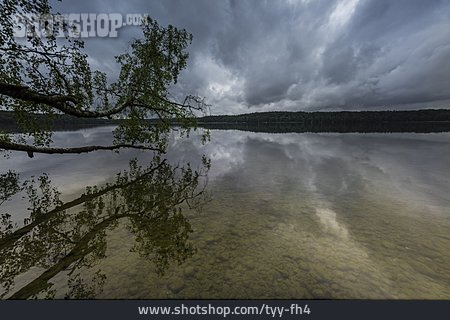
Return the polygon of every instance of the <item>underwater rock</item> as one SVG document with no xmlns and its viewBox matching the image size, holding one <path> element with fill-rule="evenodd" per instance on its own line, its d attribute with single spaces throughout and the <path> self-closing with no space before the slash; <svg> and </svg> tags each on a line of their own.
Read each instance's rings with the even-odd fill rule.
<svg viewBox="0 0 450 320">
<path fill-rule="evenodd" d="M 187 277 L 193 277 L 195 274 L 197 270 L 195 270 L 197 269 L 191 266 L 189 266 L 184 269 L 184 275 Z"/>
<path fill-rule="evenodd" d="M 174 278 L 169 284 L 168 286 L 171 291 L 175 294 L 179 293 L 183 288 L 184 290 L 185 285 L 184 281 L 182 279 L 178 278 Z"/>
<path fill-rule="evenodd" d="M 216 261 L 219 262 L 224 262 L 228 260 L 228 258 L 223 255 L 220 255 L 216 256 Z"/>
</svg>

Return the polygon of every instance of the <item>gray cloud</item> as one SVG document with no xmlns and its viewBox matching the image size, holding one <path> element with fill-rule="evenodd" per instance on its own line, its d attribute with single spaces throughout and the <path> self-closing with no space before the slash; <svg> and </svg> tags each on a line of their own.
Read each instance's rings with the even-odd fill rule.
<svg viewBox="0 0 450 320">
<path fill-rule="evenodd" d="M 213 105 L 212 112 L 218 114 L 278 110 L 370 109 L 385 108 L 405 109 L 423 107 L 444 107 L 450 99 L 450 2 L 443 0 L 354 0 L 332 1 L 323 0 L 243 1 L 182 0 L 110 2 L 95 0 L 54 2 L 54 7 L 62 12 L 92 12 L 147 13 L 164 25 L 170 24 L 186 29 L 194 35 L 194 41 L 190 49 L 190 62 L 174 90 L 179 94 L 194 93 L 205 96 Z M 87 39 L 87 50 L 91 55 L 94 66 L 105 69 L 111 75 L 118 71 L 112 57 L 125 49 L 130 38 L 140 36 L 138 27 L 121 28 L 119 39 Z"/>
</svg>

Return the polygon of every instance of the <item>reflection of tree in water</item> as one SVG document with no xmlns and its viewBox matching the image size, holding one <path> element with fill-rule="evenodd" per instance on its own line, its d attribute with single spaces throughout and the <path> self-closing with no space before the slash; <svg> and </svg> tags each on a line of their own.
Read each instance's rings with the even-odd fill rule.
<svg viewBox="0 0 450 320">
<path fill-rule="evenodd" d="M 29 200 L 30 215 L 19 229 L 12 221 L 11 216 L 6 213 L 1 214 L 0 239 L 0 279 L 2 287 L 0 297 L 22 299 L 39 296 L 53 298 L 56 292 L 50 279 L 63 272 L 68 278 L 66 298 L 85 298 L 94 297 L 100 290 L 107 277 L 98 270 L 89 285 L 83 279 L 80 272 L 86 268 L 93 268 L 100 258 L 104 258 L 107 247 L 106 234 L 123 222 L 136 239 L 132 250 L 153 261 L 157 273 L 162 275 L 171 262 L 182 263 L 197 251 L 189 241 L 189 234 L 193 231 L 189 222 L 182 213 L 182 207 L 199 208 L 205 200 L 204 184 L 206 172 L 209 168 L 209 162 L 205 158 L 201 170 L 193 170 L 190 166 L 182 167 L 174 167 L 156 157 L 147 168 L 143 168 L 135 161 L 131 161 L 129 169 L 117 175 L 115 183 L 99 187 L 87 187 L 86 192 L 77 199 L 64 203 L 59 199 L 60 194 L 45 174 L 20 184 L 17 173 L 8 172 L 0 176 L 0 205 L 16 194 L 24 192 Z M 16 276 L 31 271 L 39 271 L 39 275 L 25 286 L 14 292 Z"/>
</svg>

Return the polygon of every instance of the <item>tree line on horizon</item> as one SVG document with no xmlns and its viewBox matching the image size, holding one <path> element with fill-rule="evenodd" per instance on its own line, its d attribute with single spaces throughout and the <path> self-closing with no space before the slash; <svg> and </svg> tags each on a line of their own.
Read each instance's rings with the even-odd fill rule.
<svg viewBox="0 0 450 320">
<path fill-rule="evenodd" d="M 215 115 L 197 118 L 197 122 L 200 127 L 211 129 L 234 129 L 250 131 L 277 132 L 446 132 L 450 131 L 450 110 L 442 109 L 429 109 L 427 110 L 392 111 L 346 111 L 324 112 L 295 112 L 279 111 L 231 115 Z M 74 130 L 88 127 L 114 125 L 119 125 L 123 119 L 107 119 L 103 118 L 83 119 L 68 115 L 57 115 L 53 121 L 53 128 L 58 131 L 63 130 Z M 14 113 L 6 111 L 0 111 L 0 126 L 4 131 L 15 132 L 20 129 L 15 122 Z M 46 115 L 40 114 L 33 114 L 37 121 Z M 150 123 L 155 123 L 159 119 L 146 119 Z M 177 119 L 172 119 L 172 125 L 178 125 Z"/>
<path fill-rule="evenodd" d="M 427 109 L 425 110 L 389 111 L 358 111 L 310 112 L 299 111 L 297 112 L 277 111 L 269 112 L 262 112 L 234 115 L 218 115 L 202 117 L 198 119 L 198 123 L 251 123 L 255 124 L 284 123 L 319 124 L 348 123 L 364 123 L 373 122 L 377 123 L 386 122 L 445 122 L 450 121 L 450 110 L 444 109 Z"/>
</svg>

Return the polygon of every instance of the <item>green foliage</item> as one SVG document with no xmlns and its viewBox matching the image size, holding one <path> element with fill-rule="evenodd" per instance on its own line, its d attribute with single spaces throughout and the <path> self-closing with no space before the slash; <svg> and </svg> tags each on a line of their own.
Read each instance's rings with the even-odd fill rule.
<svg viewBox="0 0 450 320">
<path fill-rule="evenodd" d="M 91 71 L 87 62 L 87 55 L 81 51 L 83 44 L 77 39 L 66 38 L 59 41 L 54 36 L 44 37 L 31 36 L 22 41 L 18 41 L 13 35 L 14 22 L 13 17 L 19 14 L 34 14 L 38 15 L 50 13 L 50 7 L 46 0 L 27 1 L 23 0 L 2 0 L 1 6 L 4 11 L 0 18 L 0 83 L 7 84 L 26 86 L 41 94 L 49 96 L 60 94 L 71 95 L 82 101 L 83 106 L 91 103 L 93 98 L 92 91 Z M 58 111 L 45 104 L 19 99 L 14 99 L 6 95 L 0 95 L 0 105 L 7 110 L 15 111 L 17 123 L 22 130 L 35 139 L 35 145 L 48 145 L 51 140 L 51 129 L 49 125 L 53 114 Z M 46 122 L 34 120 L 32 113 L 44 114 L 48 116 Z"/>
<path fill-rule="evenodd" d="M 0 174 L 0 205 L 4 203 L 3 202 L 7 201 L 10 197 L 20 191 L 20 187 L 18 182 L 19 176 L 18 174 L 11 170 L 4 174 Z"/>
<path fill-rule="evenodd" d="M 51 8 L 46 0 L 27 1 L 17 0 L 0 0 L 5 12 L 0 19 L 0 105 L 6 110 L 14 111 L 17 123 L 22 134 L 14 137 L 15 141 L 24 144 L 26 137 L 32 137 L 35 146 L 47 146 L 51 143 L 52 121 L 55 114 L 67 114 L 82 118 L 106 118 L 124 119 L 114 133 L 114 144 L 142 144 L 149 147 L 165 147 L 171 121 L 175 120 L 182 125 L 182 134 L 188 132 L 195 123 L 196 112 L 204 113 L 207 106 L 202 98 L 190 95 L 181 103 L 172 100 L 169 88 L 177 82 L 180 73 L 187 65 L 188 54 L 186 50 L 192 40 L 192 35 L 185 30 L 181 30 L 171 26 L 163 27 L 149 17 L 143 25 L 143 38 L 132 41 L 127 52 L 116 57 L 116 61 L 120 66 L 120 75 L 110 84 L 104 71 L 92 70 L 88 62 L 88 57 L 83 51 L 84 43 L 79 39 L 68 37 L 58 38 L 53 35 L 47 37 L 29 36 L 23 41 L 17 40 L 13 35 L 14 22 L 12 16 L 19 14 L 36 14 L 51 13 Z M 156 123 L 145 120 L 149 118 L 158 119 Z"/>
</svg>

